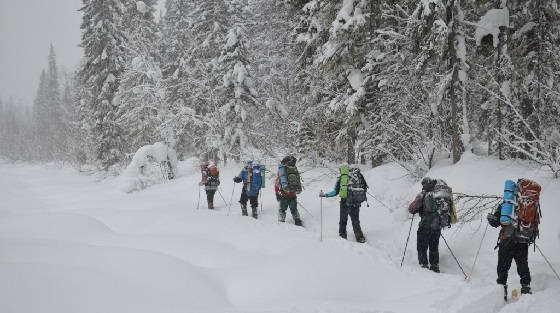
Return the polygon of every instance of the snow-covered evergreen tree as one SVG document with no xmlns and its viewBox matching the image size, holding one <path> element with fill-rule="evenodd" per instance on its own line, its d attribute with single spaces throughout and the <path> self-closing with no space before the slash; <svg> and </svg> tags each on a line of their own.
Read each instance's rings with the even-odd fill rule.
<svg viewBox="0 0 560 313">
<path fill-rule="evenodd" d="M 127 41 L 122 24 L 125 7 L 121 1 L 91 0 L 83 0 L 83 6 L 81 10 L 83 14 L 81 29 L 82 29 L 82 41 L 81 45 L 84 50 L 85 59 L 79 73 L 82 86 L 87 89 L 87 98 L 82 99 L 81 103 L 86 106 L 87 113 L 84 117 L 92 120 L 91 141 L 94 147 L 95 157 L 105 170 L 122 159 L 122 130 L 117 122 L 118 116 L 117 112 L 118 106 L 114 99 L 119 87 L 122 74 L 125 69 L 126 53 L 123 48 Z"/>
<path fill-rule="evenodd" d="M 230 15 L 229 28 L 224 45 L 221 51 L 218 65 L 223 76 L 223 84 L 220 97 L 221 104 L 216 117 L 220 126 L 217 130 L 221 132 L 221 150 L 224 156 L 230 156 L 239 161 L 242 156 L 247 155 L 250 148 L 254 146 L 254 121 L 256 117 L 253 113 L 258 105 L 254 79 L 251 74 L 251 67 L 246 42 L 246 23 L 250 13 L 247 9 L 247 2 L 243 0 L 233 0 L 228 3 L 228 11 Z"/>
<path fill-rule="evenodd" d="M 157 30 L 154 18 L 154 7 L 155 1 L 128 1 L 125 9 L 123 27 L 128 30 L 125 32 L 126 38 L 125 50 L 127 57 L 125 68 L 121 76 L 117 101 L 119 105 L 118 112 L 118 122 L 123 132 L 123 152 L 129 154 L 133 153 L 142 146 L 154 143 L 163 139 L 160 128 L 163 124 L 166 110 L 165 99 L 165 87 L 158 59 L 157 48 Z"/>
</svg>

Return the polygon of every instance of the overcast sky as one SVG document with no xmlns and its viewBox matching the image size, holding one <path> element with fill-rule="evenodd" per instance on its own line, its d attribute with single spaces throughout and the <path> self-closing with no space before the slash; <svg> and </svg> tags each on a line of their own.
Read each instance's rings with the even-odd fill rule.
<svg viewBox="0 0 560 313">
<path fill-rule="evenodd" d="M 77 11 L 82 5 L 82 0 L 0 0 L 0 97 L 6 99 L 11 96 L 26 103 L 31 104 L 35 95 L 41 69 L 46 68 L 49 44 L 53 43 L 57 57 L 57 62 L 69 70 L 76 68 L 82 55 L 82 50 L 78 46 L 80 39 L 81 12 Z"/>
<path fill-rule="evenodd" d="M 77 11 L 81 6 L 81 0 L 0 0 L 0 97 L 5 99 L 12 95 L 15 99 L 21 99 L 25 103 L 32 103 L 36 90 L 41 69 L 46 68 L 49 45 L 52 41 L 55 48 L 58 63 L 69 69 L 73 68 L 78 64 L 82 53 L 78 45 L 80 41 L 80 32 L 81 14 Z"/>
</svg>

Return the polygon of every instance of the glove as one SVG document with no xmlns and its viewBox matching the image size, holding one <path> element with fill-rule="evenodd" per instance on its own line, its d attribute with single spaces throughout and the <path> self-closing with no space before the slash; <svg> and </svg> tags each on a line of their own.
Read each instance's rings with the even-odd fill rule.
<svg viewBox="0 0 560 313">
<path fill-rule="evenodd" d="M 495 227 L 493 228 L 500 226 L 500 222 L 498 217 L 494 214 L 492 213 L 488 213 L 487 217 L 488 223 L 489 221 L 490 226 Z"/>
<path fill-rule="evenodd" d="M 242 182 L 242 179 L 239 177 L 234 177 L 233 180 L 236 184 L 237 183 Z"/>
<path fill-rule="evenodd" d="M 281 201 L 281 199 L 282 199 L 280 194 L 278 193 L 276 193 L 276 197 L 277 201 Z"/>
<path fill-rule="evenodd" d="M 326 197 L 326 196 L 323 191 L 320 191 L 319 197 Z"/>
</svg>

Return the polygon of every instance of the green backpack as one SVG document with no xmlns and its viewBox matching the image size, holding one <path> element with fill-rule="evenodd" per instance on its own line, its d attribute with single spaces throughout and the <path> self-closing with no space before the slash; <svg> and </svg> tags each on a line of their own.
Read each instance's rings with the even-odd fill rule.
<svg viewBox="0 0 560 313">
<path fill-rule="evenodd" d="M 346 198 L 348 195 L 348 179 L 349 167 L 348 165 L 344 165 L 340 167 L 340 184 L 339 197 L 342 198 Z"/>
</svg>

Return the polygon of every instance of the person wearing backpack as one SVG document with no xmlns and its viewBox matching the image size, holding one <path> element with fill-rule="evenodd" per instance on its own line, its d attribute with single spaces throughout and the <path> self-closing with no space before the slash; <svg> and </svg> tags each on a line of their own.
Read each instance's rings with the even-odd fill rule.
<svg viewBox="0 0 560 313">
<path fill-rule="evenodd" d="M 347 240 L 347 233 L 346 229 L 348 218 L 350 215 L 355 236 L 357 242 L 365 243 L 366 239 L 363 233 L 360 225 L 359 214 L 361 203 L 367 200 L 366 195 L 368 185 L 360 171 L 357 167 L 351 169 L 348 165 L 344 165 L 339 168 L 340 174 L 338 177 L 333 191 L 326 193 L 320 192 L 319 197 L 333 197 L 337 195 L 340 197 L 340 208 L 339 231 L 339 236 Z"/>
<path fill-rule="evenodd" d="M 492 213 L 487 214 L 487 219 L 490 225 L 495 228 L 501 227 L 496 248 L 498 249 L 497 279 L 497 283 L 503 286 L 507 295 L 507 282 L 508 274 L 512 261 L 515 260 L 518 273 L 520 277 L 521 289 L 521 294 L 531 294 L 531 277 L 528 262 L 528 255 L 529 245 L 533 243 L 538 235 L 538 225 L 540 222 L 540 209 L 539 198 L 541 189 L 540 185 L 535 182 L 525 179 L 519 179 L 517 184 L 511 180 L 505 181 L 504 200 Z"/>
<path fill-rule="evenodd" d="M 262 185 L 261 166 L 255 162 L 251 161 L 247 161 L 246 164 L 239 174 L 239 175 L 233 178 L 234 182 L 237 183 L 243 182 L 243 186 L 239 202 L 241 206 L 242 214 L 244 216 L 248 216 L 247 208 L 247 204 L 249 201 L 251 206 L 252 212 L 252 217 L 256 219 L 258 218 L 258 198 Z"/>
<path fill-rule="evenodd" d="M 296 226 L 303 226 L 302 221 L 297 208 L 297 194 L 301 192 L 301 181 L 299 173 L 296 166 L 296 158 L 292 156 L 287 156 L 280 162 L 278 173 L 275 180 L 275 190 L 276 198 L 279 203 L 279 214 L 278 218 L 279 222 L 285 222 L 286 212 L 289 207 Z"/>
<path fill-rule="evenodd" d="M 417 232 L 417 249 L 419 265 L 423 268 L 428 268 L 436 273 L 440 273 L 439 264 L 439 242 L 442 227 L 450 226 L 456 218 L 455 216 L 451 190 L 443 180 L 432 179 L 426 176 L 421 182 L 422 186 L 422 190 L 416 197 L 414 201 L 410 204 L 408 209 L 409 213 L 414 214 L 419 213 L 421 218 Z"/>
<path fill-rule="evenodd" d="M 219 176 L 219 172 L 215 164 L 211 164 L 208 162 L 204 162 L 201 166 L 202 180 L 199 184 L 200 186 L 204 186 L 207 198 L 208 209 L 214 209 L 214 197 L 217 189 L 220 184 Z"/>
</svg>

